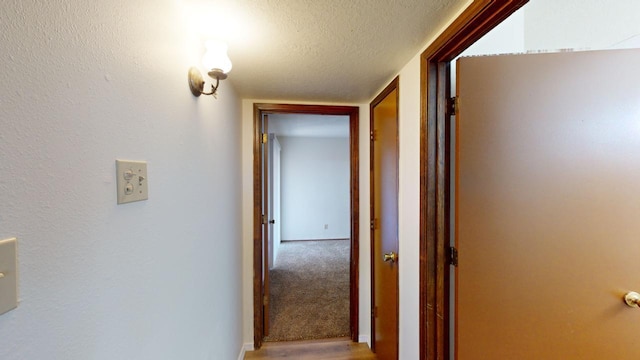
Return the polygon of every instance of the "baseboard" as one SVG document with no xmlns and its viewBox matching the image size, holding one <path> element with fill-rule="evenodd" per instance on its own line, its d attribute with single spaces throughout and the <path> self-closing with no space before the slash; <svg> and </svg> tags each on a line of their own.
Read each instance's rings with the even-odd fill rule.
<svg viewBox="0 0 640 360">
<path fill-rule="evenodd" d="M 358 340 L 359 343 L 366 343 L 371 347 L 370 341 L 370 337 L 367 335 L 359 335 Z"/>
<path fill-rule="evenodd" d="M 254 349 L 254 344 L 252 343 L 245 343 L 242 347 L 240 353 L 238 357 L 238 360 L 244 360 L 244 359 L 246 352 L 255 350 Z"/>
</svg>

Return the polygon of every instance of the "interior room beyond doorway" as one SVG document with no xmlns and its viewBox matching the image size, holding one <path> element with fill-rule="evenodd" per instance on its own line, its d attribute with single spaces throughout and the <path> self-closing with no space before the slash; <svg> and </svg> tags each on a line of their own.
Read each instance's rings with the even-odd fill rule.
<svg viewBox="0 0 640 360">
<path fill-rule="evenodd" d="M 347 337 L 354 341 L 358 339 L 358 318 L 359 214 L 358 119 L 360 108 L 353 106 L 269 104 L 255 103 L 254 108 L 254 209 L 253 213 L 254 237 L 254 348 L 259 349 L 264 341 L 312 339 Z M 302 295 L 292 297 L 300 301 L 306 294 L 302 285 L 310 285 L 313 291 L 319 291 L 309 302 L 319 309 L 302 311 L 291 317 L 292 321 L 286 328 L 298 328 L 286 336 L 278 337 L 278 329 L 271 324 L 281 322 L 277 315 L 281 309 L 278 305 L 277 290 L 288 296 L 302 287 Z M 302 169 L 296 173 L 298 186 L 304 189 L 294 189 L 293 196 L 287 197 L 288 186 L 297 182 L 287 180 L 291 163 Z M 302 207 L 288 214 L 286 207 L 290 197 L 302 202 Z M 281 274 L 295 274 L 292 278 L 301 286 L 292 283 L 277 285 Z M 288 131 L 277 128 L 280 115 L 287 119 Z M 336 329 L 305 333 L 315 326 L 323 327 L 329 324 Z M 342 122 L 341 127 L 325 125 L 324 131 L 317 126 L 323 122 L 331 122 Z M 333 180 L 328 176 L 339 163 L 340 176 Z M 295 145 L 303 137 L 312 138 L 311 142 L 301 147 Z M 336 313 L 331 307 L 344 313 L 337 322 L 329 318 Z M 279 304 L 291 306 L 295 301 L 286 299 Z M 313 242 L 324 244 L 325 248 L 309 247 Z M 308 116 L 306 123 L 294 118 L 300 115 Z M 301 312 L 313 320 L 306 322 L 300 316 Z M 275 280 L 272 302 L 271 274 Z M 280 152 L 278 161 L 271 155 Z M 326 186 L 333 183 L 335 188 L 327 190 Z M 330 204 L 333 197 L 339 204 Z M 273 171 L 276 162 L 280 170 Z M 301 264 L 300 260 L 308 261 L 307 265 Z M 331 287 L 321 290 L 325 284 Z M 335 218 L 342 212 L 344 217 Z M 302 246 L 308 249 L 293 249 Z M 347 291 L 336 291 L 342 287 Z M 336 281 L 342 285 L 330 284 Z M 342 184 L 337 189 L 334 184 Z M 300 232 L 301 227 L 306 233 Z"/>
<path fill-rule="evenodd" d="M 272 166 L 270 189 L 273 213 L 270 217 L 274 223 L 269 243 L 269 326 L 266 341 L 284 341 L 342 337 L 349 337 L 349 287 L 350 235 L 349 170 L 350 166 L 349 145 L 349 116 L 337 116 L 295 114 L 270 114 L 268 120 L 270 158 L 269 162 Z"/>
</svg>

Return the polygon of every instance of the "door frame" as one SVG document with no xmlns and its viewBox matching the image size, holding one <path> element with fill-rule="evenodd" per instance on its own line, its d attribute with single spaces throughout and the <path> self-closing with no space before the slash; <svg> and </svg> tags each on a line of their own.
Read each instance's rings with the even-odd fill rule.
<svg viewBox="0 0 640 360">
<path fill-rule="evenodd" d="M 263 264 L 262 253 L 263 249 L 262 238 L 262 193 L 260 149 L 261 143 L 261 130 L 260 121 L 263 115 L 276 113 L 288 114 L 340 115 L 349 116 L 350 180 L 351 237 L 350 252 L 350 336 L 352 341 L 358 342 L 359 296 L 359 285 L 358 281 L 359 273 L 359 107 L 353 106 L 308 105 L 288 104 L 254 103 L 253 167 L 253 276 L 254 320 L 254 346 L 256 350 L 262 346 L 264 335 L 262 287 L 262 270 Z"/>
<path fill-rule="evenodd" d="M 374 108 L 378 105 L 395 90 L 396 92 L 396 126 L 399 126 L 399 94 L 400 90 L 399 85 L 399 76 L 396 76 L 381 92 L 370 104 L 369 128 L 370 130 L 370 211 L 370 250 L 371 292 L 371 336 L 371 348 L 375 353 L 375 339 L 376 335 L 375 328 L 375 315 L 373 310 L 375 307 L 375 257 L 375 239 L 374 218 L 375 214 L 374 177 L 374 135 L 373 131 L 374 127 Z M 395 317 L 398 319 L 399 303 L 399 288 L 396 288 L 396 304 L 397 304 Z M 396 353 L 398 353 L 399 339 L 396 339 Z M 397 324 L 398 328 L 397 330 L 399 336 L 399 321 Z M 396 196 L 398 196 L 398 189 L 396 189 Z M 399 155 L 399 149 L 396 150 Z"/>
<path fill-rule="evenodd" d="M 449 255 L 450 201 L 450 145 L 451 131 L 448 101 L 450 96 L 450 63 L 466 49 L 528 2 L 528 0 L 475 0 L 435 39 L 421 55 L 420 70 L 421 127 L 420 132 L 420 310 L 419 318 L 420 334 L 420 359 L 435 360 L 449 359 Z"/>
</svg>

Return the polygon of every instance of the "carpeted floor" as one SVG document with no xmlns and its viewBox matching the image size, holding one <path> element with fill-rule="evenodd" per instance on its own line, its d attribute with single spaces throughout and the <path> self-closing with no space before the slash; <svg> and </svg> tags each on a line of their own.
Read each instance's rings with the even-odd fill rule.
<svg viewBox="0 0 640 360">
<path fill-rule="evenodd" d="M 280 247 L 275 268 L 270 271 L 270 295 L 269 334 L 264 340 L 269 341 L 282 341 L 316 339 L 349 336 L 349 282 L 350 240 L 323 240 L 321 241 L 303 241 L 283 242 Z"/>
</svg>

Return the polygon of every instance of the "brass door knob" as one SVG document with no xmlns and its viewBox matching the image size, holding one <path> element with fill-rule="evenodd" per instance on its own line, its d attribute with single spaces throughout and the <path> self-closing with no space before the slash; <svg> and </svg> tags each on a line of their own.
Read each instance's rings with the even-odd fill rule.
<svg viewBox="0 0 640 360">
<path fill-rule="evenodd" d="M 386 262 L 392 262 L 392 263 L 397 261 L 397 254 L 393 252 L 389 252 L 391 253 L 384 254 L 383 257 L 383 261 Z"/>
<path fill-rule="evenodd" d="M 624 299 L 625 302 L 628 306 L 637 308 L 640 307 L 640 294 L 636 292 L 627 292 L 629 293 L 625 294 Z"/>
</svg>

